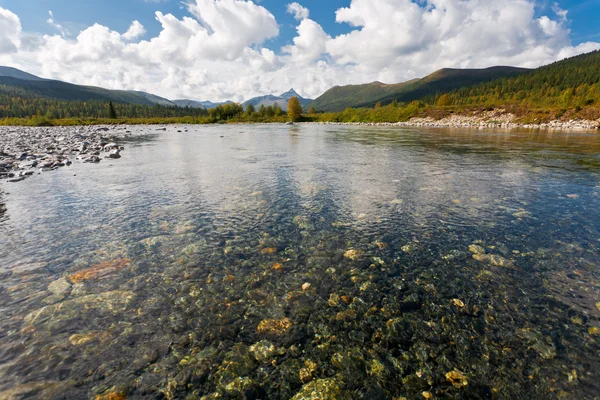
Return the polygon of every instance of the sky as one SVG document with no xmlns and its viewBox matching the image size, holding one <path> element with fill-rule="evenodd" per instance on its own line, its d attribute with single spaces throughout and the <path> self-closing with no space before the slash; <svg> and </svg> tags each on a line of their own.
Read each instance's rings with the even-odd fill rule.
<svg viewBox="0 0 600 400">
<path fill-rule="evenodd" d="M 292 87 L 303 96 L 315 98 L 332 86 L 373 82 L 395 83 L 425 76 L 443 67 L 476 68 L 503 65 L 534 67 L 600 48 L 600 0 L 560 0 L 556 1 L 512 0 L 301 0 L 297 2 L 273 0 L 0 0 L 0 65 L 12 66 L 43 77 L 115 89 L 142 90 L 168 98 L 220 101 L 227 100 L 242 101 L 258 95 L 283 93 Z"/>
</svg>

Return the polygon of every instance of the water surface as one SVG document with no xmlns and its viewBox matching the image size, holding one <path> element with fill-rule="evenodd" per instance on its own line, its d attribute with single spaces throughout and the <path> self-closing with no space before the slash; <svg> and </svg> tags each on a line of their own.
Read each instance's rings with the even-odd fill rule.
<svg viewBox="0 0 600 400">
<path fill-rule="evenodd" d="M 600 135 L 581 133 L 400 129 L 332 126 L 239 126 L 145 128 L 147 136 L 125 143 L 124 158 L 94 165 L 78 164 L 16 184 L 0 183 L 0 398 L 169 398 L 351 399 L 478 398 L 594 398 L 600 396 L 600 214 Z"/>
</svg>

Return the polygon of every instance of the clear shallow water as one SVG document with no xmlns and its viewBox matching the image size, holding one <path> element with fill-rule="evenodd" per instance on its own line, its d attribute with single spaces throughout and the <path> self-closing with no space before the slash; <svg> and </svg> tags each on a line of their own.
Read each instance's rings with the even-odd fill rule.
<svg viewBox="0 0 600 400">
<path fill-rule="evenodd" d="M 600 135 L 588 134 L 431 130 L 325 126 L 218 126 L 168 129 L 165 133 L 150 127 L 148 137 L 128 142 L 122 159 L 94 165 L 80 164 L 0 188 L 0 266 L 0 397 L 104 398 L 311 398 L 311 392 L 326 398 L 592 398 L 600 396 L 600 251 Z"/>
</svg>

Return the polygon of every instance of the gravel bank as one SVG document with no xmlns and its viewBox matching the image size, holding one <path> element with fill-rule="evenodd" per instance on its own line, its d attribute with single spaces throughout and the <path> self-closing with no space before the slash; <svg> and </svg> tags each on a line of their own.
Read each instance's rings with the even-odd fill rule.
<svg viewBox="0 0 600 400">
<path fill-rule="evenodd" d="M 133 128 L 125 126 L 112 127 L 104 126 L 79 126 L 77 127 L 0 127 L 0 181 L 19 182 L 30 176 L 44 172 L 52 171 L 62 167 L 70 165 L 76 160 L 88 163 L 98 163 L 105 159 L 117 159 L 121 157 L 121 151 L 125 149 L 119 144 L 119 140 L 141 134 L 142 130 L 138 127 Z"/>
<path fill-rule="evenodd" d="M 431 118 L 413 118 L 409 121 L 405 122 L 387 123 L 339 123 L 333 122 L 317 123 L 317 124 L 350 125 L 383 126 L 416 127 L 462 128 L 483 129 L 492 129 L 496 128 L 511 129 L 533 129 L 566 130 L 581 131 L 596 130 L 600 129 L 600 121 L 586 120 L 574 120 L 566 121 L 556 120 L 545 123 L 533 124 L 526 124 L 515 122 L 517 119 L 513 114 L 502 114 L 495 112 L 491 112 L 480 115 L 472 116 L 455 115 L 438 120 Z"/>
</svg>

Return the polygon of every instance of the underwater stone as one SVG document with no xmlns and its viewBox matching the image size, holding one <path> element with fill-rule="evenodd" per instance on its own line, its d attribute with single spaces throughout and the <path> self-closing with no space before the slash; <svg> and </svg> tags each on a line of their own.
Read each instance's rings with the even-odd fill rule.
<svg viewBox="0 0 600 400">
<path fill-rule="evenodd" d="M 283 318 L 281 319 L 266 319 L 260 322 L 257 328 L 258 333 L 263 334 L 270 334 L 278 336 L 285 335 L 293 324 L 289 318 Z"/>
<path fill-rule="evenodd" d="M 274 346 L 271 342 L 264 340 L 250 346 L 249 351 L 258 362 L 268 362 L 272 360 L 273 356 L 279 355 L 283 355 L 285 353 L 285 349 L 279 349 Z"/>
<path fill-rule="evenodd" d="M 458 299 L 453 299 L 452 302 L 454 306 L 461 308 L 465 307 L 465 303 L 462 300 Z"/>
<path fill-rule="evenodd" d="M 447 372 L 445 376 L 448 382 L 450 382 L 455 388 L 459 389 L 468 385 L 468 380 L 465 375 L 461 372 L 457 370 L 452 370 L 454 371 Z"/>
<path fill-rule="evenodd" d="M 111 274 L 119 271 L 131 265 L 131 260 L 127 259 L 118 259 L 113 261 L 105 262 L 98 264 L 84 270 L 72 274 L 68 277 L 69 281 L 75 284 L 84 282 L 85 281 L 93 279 L 100 279 L 105 277 Z"/>
<path fill-rule="evenodd" d="M 97 310 L 103 312 L 109 312 L 116 313 L 124 311 L 135 296 L 134 292 L 120 291 L 112 291 L 93 295 L 89 295 L 62 302 L 44 307 L 29 314 L 24 319 L 25 323 L 32 324 L 42 323 L 51 318 L 63 317 L 66 319 L 71 318 L 91 310 Z"/>
<path fill-rule="evenodd" d="M 341 392 L 340 387 L 334 379 L 329 378 L 327 379 L 321 379 L 305 384 L 302 388 L 291 400 L 333 400 L 341 398 Z"/>
<path fill-rule="evenodd" d="M 284 270 L 284 268 L 282 264 L 280 263 L 275 263 L 274 265 L 273 263 L 272 270 L 276 271 L 280 271 Z"/>
<path fill-rule="evenodd" d="M 473 258 L 478 261 L 488 263 L 494 266 L 501 267 L 510 267 L 512 266 L 510 262 L 504 258 L 498 255 L 478 254 L 473 254 Z"/>
<path fill-rule="evenodd" d="M 344 253 L 344 257 L 350 259 L 350 260 L 354 260 L 359 257 L 362 253 L 360 250 L 350 249 Z"/>
<path fill-rule="evenodd" d="M 69 337 L 69 342 L 74 346 L 87 344 L 95 340 L 99 336 L 98 333 L 92 332 L 93 333 L 81 334 L 75 334 Z"/>
<path fill-rule="evenodd" d="M 67 295 L 71 288 L 71 283 L 69 283 L 65 277 L 63 277 L 57 280 L 56 280 L 49 284 L 48 289 L 54 296 L 63 298 Z"/>
<path fill-rule="evenodd" d="M 468 246 L 470 252 L 474 254 L 485 254 L 486 252 L 486 251 L 483 247 L 476 244 L 472 244 Z"/>
<path fill-rule="evenodd" d="M 304 283 L 302 286 L 302 290 L 306 291 L 310 289 L 311 288 L 311 284 L 307 282 L 308 283 Z"/>
</svg>

